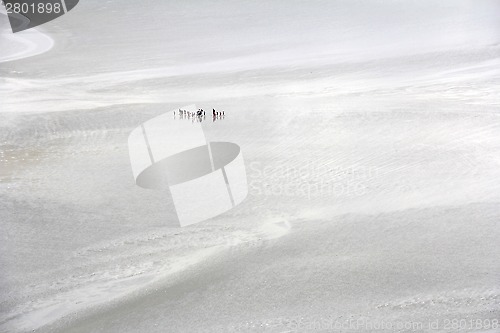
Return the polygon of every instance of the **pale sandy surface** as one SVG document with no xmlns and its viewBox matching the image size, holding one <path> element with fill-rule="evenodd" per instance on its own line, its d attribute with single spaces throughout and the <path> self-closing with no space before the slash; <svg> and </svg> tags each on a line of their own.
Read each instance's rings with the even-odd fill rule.
<svg viewBox="0 0 500 333">
<path fill-rule="evenodd" d="M 141 15 L 130 1 L 117 8 L 109 2 L 84 1 L 69 14 L 43 27 L 55 43 L 49 53 L 0 64 L 0 331 L 121 332 L 282 331 L 334 330 L 348 318 L 393 323 L 427 323 L 438 321 L 442 330 L 448 319 L 482 320 L 500 318 L 498 221 L 500 216 L 500 40 L 497 1 L 384 3 L 378 2 L 270 2 L 264 6 L 245 2 L 164 4 L 145 3 Z M 133 183 L 126 144 L 128 133 L 144 120 L 193 101 L 205 109 L 226 109 L 226 120 L 205 125 L 208 139 L 239 143 L 246 163 L 251 193 L 243 204 L 219 217 L 188 228 L 178 229 L 167 194 L 138 188 Z M 356 326 L 351 331 L 371 331 L 370 327 Z M 325 326 L 306 326 L 319 321 Z M 87 24 L 91 12 L 94 24 Z"/>
<path fill-rule="evenodd" d="M 0 39 L 2 43 L 0 50 L 0 63 L 2 63 L 17 60 L 34 56 L 44 53 L 51 49 L 54 43 L 53 39 L 39 30 L 41 29 L 32 29 L 17 33 L 18 34 L 13 34 L 10 26 L 8 22 L 7 14 L 4 6 L 0 6 Z"/>
</svg>

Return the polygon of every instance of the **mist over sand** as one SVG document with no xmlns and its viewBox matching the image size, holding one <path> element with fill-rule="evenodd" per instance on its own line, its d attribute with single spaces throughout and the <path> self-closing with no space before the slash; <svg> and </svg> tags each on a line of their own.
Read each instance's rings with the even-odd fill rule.
<svg viewBox="0 0 500 333">
<path fill-rule="evenodd" d="M 88 0 L 58 19 L 21 35 L 9 35 L 5 14 L 0 16 L 0 332 L 80 332 L 373 331 L 369 323 L 422 324 L 402 331 L 431 331 L 430 323 L 438 322 L 440 332 L 454 319 L 481 326 L 462 331 L 498 331 L 490 323 L 500 315 L 499 217 L 500 185 L 500 4 L 495 1 L 271 1 L 261 4 L 241 1 L 142 2 L 125 1 L 117 3 Z M 180 229 L 168 193 L 142 189 L 133 183 L 126 140 L 131 130 L 146 120 L 189 103 L 227 111 L 224 121 L 204 123 L 207 140 L 235 142 L 241 147 L 247 168 L 249 195 L 243 203 L 225 214 L 190 227 Z M 362 324 L 337 327 L 351 320 Z"/>
</svg>

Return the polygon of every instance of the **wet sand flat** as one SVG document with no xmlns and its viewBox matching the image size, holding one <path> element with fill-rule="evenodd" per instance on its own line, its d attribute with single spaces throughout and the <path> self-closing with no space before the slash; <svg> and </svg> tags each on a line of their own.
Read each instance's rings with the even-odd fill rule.
<svg viewBox="0 0 500 333">
<path fill-rule="evenodd" d="M 68 14 L 39 28 L 55 42 L 47 52 L 0 63 L 0 331 L 5 332 L 103 332 L 340 331 L 373 331 L 374 323 L 429 325 L 405 330 L 443 330 L 456 318 L 483 331 L 495 331 L 491 321 L 499 318 L 498 205 L 500 198 L 500 71 L 500 36 L 497 29 L 499 8 L 495 1 L 411 2 L 404 4 L 310 2 L 228 3 L 144 3 L 143 12 L 155 12 L 155 17 L 137 14 L 137 3 L 125 1 L 119 6 L 91 0 L 82 2 Z M 142 122 L 192 102 L 207 110 L 226 110 L 224 120 L 203 123 L 207 140 L 238 143 L 245 161 L 249 190 L 247 200 L 227 213 L 187 228 L 180 228 L 168 193 L 136 187 L 130 166 L 127 135 Z M 365 322 L 356 326 L 339 326 L 350 320 Z"/>
</svg>

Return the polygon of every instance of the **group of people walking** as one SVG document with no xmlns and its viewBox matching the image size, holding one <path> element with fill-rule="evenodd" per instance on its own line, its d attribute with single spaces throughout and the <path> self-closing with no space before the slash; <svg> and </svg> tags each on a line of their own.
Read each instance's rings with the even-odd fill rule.
<svg viewBox="0 0 500 333">
<path fill-rule="evenodd" d="M 206 112 L 202 109 L 198 109 L 196 112 L 184 110 L 183 109 L 173 110 L 175 120 L 178 115 L 180 120 L 181 119 L 188 119 L 195 123 L 195 121 L 200 122 L 206 120 Z M 214 108 L 212 111 L 212 121 L 214 122 L 217 120 L 225 118 L 225 114 L 224 110 L 222 111 L 216 111 Z"/>
</svg>

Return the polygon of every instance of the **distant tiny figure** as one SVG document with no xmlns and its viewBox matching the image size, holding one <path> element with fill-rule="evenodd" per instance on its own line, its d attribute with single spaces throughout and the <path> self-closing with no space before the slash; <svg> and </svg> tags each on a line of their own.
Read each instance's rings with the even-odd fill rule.
<svg viewBox="0 0 500 333">
<path fill-rule="evenodd" d="M 191 120 L 192 123 L 196 122 L 200 122 L 200 123 L 206 120 L 206 112 L 203 108 L 199 108 L 195 111 L 190 111 L 182 109 L 174 110 L 173 111 L 173 115 L 175 120 L 177 115 L 179 115 L 179 119 L 187 119 Z M 215 121 L 220 119 L 224 119 L 225 115 L 225 111 L 224 110 L 220 111 L 217 111 L 214 107 L 212 110 L 212 121 L 215 122 Z"/>
</svg>

